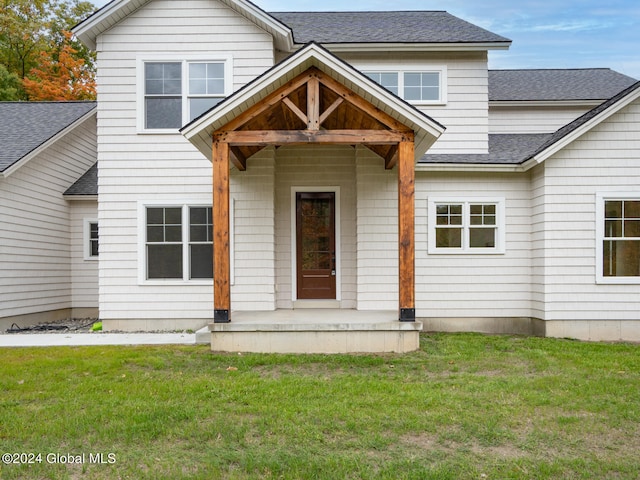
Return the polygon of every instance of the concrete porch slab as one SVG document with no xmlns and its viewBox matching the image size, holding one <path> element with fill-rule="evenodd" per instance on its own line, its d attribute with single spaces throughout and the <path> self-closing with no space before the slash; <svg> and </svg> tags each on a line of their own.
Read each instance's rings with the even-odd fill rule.
<svg viewBox="0 0 640 480">
<path fill-rule="evenodd" d="M 305 309 L 303 310 L 281 310 L 258 312 L 233 312 L 231 323 L 213 323 L 209 325 L 212 351 L 225 352 L 288 353 L 375 353 L 392 352 L 401 353 L 413 351 L 419 348 L 419 334 L 422 329 L 422 324 L 418 322 L 398 322 L 396 311 L 367 311 L 328 309 Z"/>
</svg>

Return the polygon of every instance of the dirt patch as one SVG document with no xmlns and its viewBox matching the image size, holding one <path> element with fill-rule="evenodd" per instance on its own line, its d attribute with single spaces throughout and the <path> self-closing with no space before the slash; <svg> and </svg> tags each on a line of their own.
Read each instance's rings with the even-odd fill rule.
<svg viewBox="0 0 640 480">
<path fill-rule="evenodd" d="M 98 319 L 94 318 L 71 318 L 67 319 L 35 324 L 23 327 L 18 326 L 14 324 L 8 329 L 1 333 L 10 334 L 44 334 L 59 333 L 63 334 L 72 333 L 88 333 L 92 332 L 91 328 Z"/>
</svg>

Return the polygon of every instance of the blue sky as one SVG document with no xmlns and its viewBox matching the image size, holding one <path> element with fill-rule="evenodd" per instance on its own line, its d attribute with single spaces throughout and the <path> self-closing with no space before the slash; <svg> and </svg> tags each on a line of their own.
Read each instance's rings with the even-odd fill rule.
<svg viewBox="0 0 640 480">
<path fill-rule="evenodd" d="M 443 10 L 512 40 L 512 47 L 507 51 L 490 51 L 490 68 L 497 69 L 524 68 L 559 68 L 608 67 L 640 80 L 640 1 L 632 0 L 518 0 L 395 0 L 322 0 L 253 0 L 255 4 L 268 11 L 306 11 L 319 10 L 332 11 L 351 10 L 355 11 L 374 10 Z M 93 0 L 97 7 L 104 5 L 109 0 Z"/>
</svg>

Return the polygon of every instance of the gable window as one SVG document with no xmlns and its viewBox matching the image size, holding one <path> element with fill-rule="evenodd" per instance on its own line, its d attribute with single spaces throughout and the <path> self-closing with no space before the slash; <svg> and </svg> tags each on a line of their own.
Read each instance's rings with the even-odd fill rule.
<svg viewBox="0 0 640 480">
<path fill-rule="evenodd" d="M 598 280 L 604 283 L 640 283 L 640 194 L 605 197 L 601 194 L 598 199 L 598 254 Z"/>
<path fill-rule="evenodd" d="M 435 198 L 429 200 L 429 217 L 428 250 L 430 254 L 447 253 L 504 253 L 504 199 L 469 199 Z"/>
<path fill-rule="evenodd" d="M 140 204 L 140 212 L 144 219 L 143 230 L 140 231 L 144 244 L 144 265 L 140 273 L 140 281 L 157 280 L 171 280 L 184 281 L 213 279 L 213 218 L 211 206 L 185 205 L 156 206 Z"/>
<path fill-rule="evenodd" d="M 213 107 L 230 93 L 230 58 L 219 61 L 142 61 L 141 88 L 143 95 L 141 113 L 141 130 L 146 131 L 175 131 Z"/>
<path fill-rule="evenodd" d="M 437 104 L 446 103 L 446 68 L 442 67 L 433 70 L 418 68 L 409 70 L 388 68 L 383 69 L 362 69 L 363 73 L 373 80 L 400 97 L 412 103 L 419 104 Z"/>
</svg>

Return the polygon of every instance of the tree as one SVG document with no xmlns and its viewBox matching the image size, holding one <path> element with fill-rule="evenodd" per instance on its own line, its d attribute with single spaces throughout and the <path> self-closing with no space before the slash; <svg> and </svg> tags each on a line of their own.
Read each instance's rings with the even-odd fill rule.
<svg viewBox="0 0 640 480">
<path fill-rule="evenodd" d="M 58 53 L 54 50 L 41 52 L 39 66 L 31 70 L 29 77 L 23 79 L 23 87 L 30 100 L 40 101 L 86 100 L 94 99 L 96 95 L 95 79 L 92 71 L 87 67 L 84 58 L 77 58 L 77 52 L 71 44 L 73 35 L 69 32 L 63 32 L 65 40 Z"/>
<path fill-rule="evenodd" d="M 76 39 L 67 35 L 68 31 L 76 24 L 94 10 L 93 4 L 83 0 L 0 0 L 0 62 L 9 73 L 15 74 L 24 81 L 42 81 L 41 74 L 49 68 L 49 73 L 53 74 L 57 68 L 61 71 L 67 70 L 71 72 L 69 79 L 73 81 L 80 81 L 81 85 L 71 90 L 80 94 L 83 99 L 86 93 L 84 87 L 88 77 L 95 77 L 95 54 L 89 50 Z M 29 93 L 20 87 L 18 94 L 23 100 L 34 99 L 32 88 Z M 83 60 L 82 66 L 73 64 L 79 59 Z"/>
<path fill-rule="evenodd" d="M 20 100 L 21 82 L 18 76 L 10 72 L 9 73 L 5 66 L 0 64 L 0 101 L 13 101 Z"/>
</svg>

